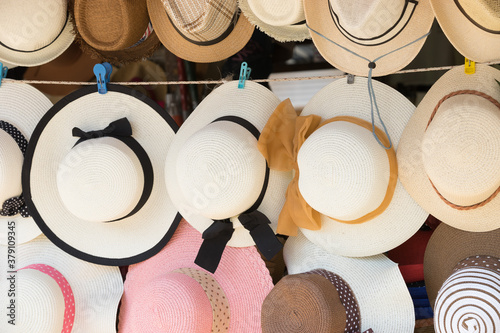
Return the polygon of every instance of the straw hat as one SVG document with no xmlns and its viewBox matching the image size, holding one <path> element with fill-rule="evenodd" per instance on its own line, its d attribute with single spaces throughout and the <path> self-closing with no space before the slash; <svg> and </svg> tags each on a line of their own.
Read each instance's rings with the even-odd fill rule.
<svg viewBox="0 0 500 333">
<path fill-rule="evenodd" d="M 240 9 L 250 22 L 255 25 L 266 34 L 280 42 L 297 41 L 303 41 L 311 38 L 309 30 L 305 24 L 305 18 L 303 4 L 303 0 L 240 0 L 239 5 Z"/>
<path fill-rule="evenodd" d="M 213 274 L 207 272 L 193 263 L 202 241 L 201 234 L 182 220 L 172 239 L 162 251 L 150 259 L 130 267 L 126 277 L 124 294 L 120 310 L 118 331 L 123 333 L 132 332 L 156 333 L 160 332 L 260 332 L 262 301 L 273 287 L 272 280 L 255 247 L 237 248 L 228 248 L 224 251 L 218 270 Z"/>
<path fill-rule="evenodd" d="M 321 89 L 309 102 L 298 117 L 291 105 L 283 102 L 270 119 L 259 141 L 259 147 L 267 159 L 271 169 L 282 170 L 295 170 L 295 177 L 288 188 L 286 201 L 279 218 L 277 233 L 295 236 L 298 227 L 308 239 L 332 253 L 339 255 L 357 257 L 379 254 L 398 246 L 412 236 L 425 221 L 427 214 L 409 195 L 398 180 L 396 156 L 395 152 L 402 132 L 416 107 L 395 89 L 376 81 L 372 81 L 380 113 L 392 141 L 393 148 L 387 150 L 381 147 L 373 136 L 370 115 L 370 99 L 368 95 L 366 78 L 357 77 L 354 83 L 348 84 L 345 79 L 338 80 Z M 387 139 L 383 131 L 377 129 L 377 136 L 383 140 Z"/>
<path fill-rule="evenodd" d="M 425 253 L 424 268 L 426 286 L 430 302 L 434 309 L 434 325 L 436 332 L 451 332 L 450 327 L 460 327 L 461 332 L 494 332 L 500 321 L 500 246 L 500 229 L 488 232 L 478 232 L 472 233 L 456 229 L 442 223 L 435 231 L 430 240 Z"/>
<path fill-rule="evenodd" d="M 397 49 L 427 34 L 430 30 L 434 17 L 429 0 L 396 0 L 353 1 L 345 0 L 304 0 L 305 15 L 308 24 L 311 29 L 311 35 L 314 43 L 323 57 L 336 68 L 355 75 L 367 76 L 369 70 L 368 63 L 379 57 Z M 409 64 L 418 53 L 426 39 L 422 39 L 390 55 L 384 57 L 376 62 L 376 66 L 373 70 L 373 76 L 382 76 L 395 72 Z M 360 58 L 330 42 L 327 38 L 369 60 Z"/>
<path fill-rule="evenodd" d="M 0 62 L 8 63 L 17 66 L 37 66 L 48 62 L 59 56 L 70 46 L 75 38 L 69 23 L 70 17 L 65 0 L 27 0 L 21 1 L 11 0 L 0 3 Z"/>
<path fill-rule="evenodd" d="M 401 181 L 412 197 L 428 212 L 443 222 L 459 229 L 470 231 L 490 231 L 500 227 L 498 216 L 500 209 L 500 173 L 497 168 L 500 163 L 500 89 L 495 80 L 500 80 L 500 71 L 488 66 L 478 64 L 474 75 L 465 75 L 463 67 L 452 69 L 441 77 L 431 88 L 417 108 L 403 134 L 398 152 L 398 157 Z"/>
<path fill-rule="evenodd" d="M 289 238 L 284 248 L 284 258 L 290 275 L 282 279 L 268 295 L 262 307 L 262 324 L 263 332 L 343 332 L 350 315 L 356 317 L 355 302 L 359 310 L 360 325 L 352 319 L 350 332 L 364 332 L 370 328 L 375 332 L 393 333 L 412 332 L 415 324 L 415 319 L 412 299 L 396 264 L 383 255 L 361 258 L 350 258 L 332 255 L 309 241 L 300 232 L 297 237 Z M 331 329 L 333 325 L 338 325 L 337 330 Z M 354 330 L 355 323 L 359 325 L 358 330 Z M 329 329 L 321 326 L 328 325 Z M 312 272 L 317 274 L 303 274 Z M 343 286 L 338 284 L 343 281 Z"/>
<path fill-rule="evenodd" d="M 150 22 L 146 0 L 68 0 L 68 7 L 75 17 L 72 21 L 77 41 L 85 52 L 90 53 L 101 62 L 109 62 L 115 64 L 136 61 L 150 56 L 160 44 L 159 40 Z"/>
<path fill-rule="evenodd" d="M 452 44 L 463 55 L 472 60 L 480 62 L 486 62 L 500 59 L 500 2 L 497 0 L 430 0 L 431 4 L 437 19 L 443 31 Z"/>
<path fill-rule="evenodd" d="M 35 127 L 46 111 L 52 107 L 52 103 L 38 90 L 26 84 L 11 83 L 4 81 L 0 88 L 0 182 L 0 221 L 4 226 L 0 231 L 0 245 L 8 245 L 9 235 L 12 242 L 19 244 L 29 241 L 38 236 L 41 232 L 32 218 L 26 213 L 21 185 L 21 174 L 26 148 Z M 11 211 L 6 210 L 10 205 Z M 8 226 L 13 227 L 9 231 Z"/>
<path fill-rule="evenodd" d="M 202 0 L 179 0 L 175 1 L 159 0 L 148 0 L 148 7 L 152 23 L 163 45 L 174 54 L 183 59 L 195 62 L 206 63 L 223 60 L 235 54 L 243 48 L 251 37 L 255 27 L 239 12 L 237 0 L 214 0 L 210 1 Z"/>
<path fill-rule="evenodd" d="M 140 93 L 130 88 L 108 84 L 108 91 L 105 95 L 98 94 L 96 86 L 88 86 L 68 95 L 47 112 L 34 131 L 23 168 L 23 188 L 29 209 L 42 232 L 55 244 L 65 251 L 81 259 L 104 265 L 126 265 L 144 260 L 158 252 L 168 242 L 180 219 L 167 193 L 164 182 L 164 162 L 168 148 L 177 128 L 175 122 L 155 103 Z"/>
<path fill-rule="evenodd" d="M 0 281 L 1 305 L 3 309 L 7 309 L 14 296 L 9 296 L 7 291 L 11 288 L 10 283 L 15 280 L 15 308 L 13 317 L 4 316 L 0 322 L 0 332 L 5 333 L 19 333 L 32 332 L 43 333 L 66 332 L 78 333 L 91 332 L 107 333 L 116 332 L 115 328 L 118 305 L 123 292 L 123 282 L 119 269 L 115 267 L 107 267 L 84 262 L 62 251 L 52 244 L 45 236 L 41 235 L 30 242 L 16 246 L 16 274 L 8 273 L 6 265 L 2 273 L 3 277 Z M 2 246 L 2 261 L 7 264 L 6 247 Z M 15 327 L 7 322 L 15 318 Z M 9 280 L 5 278 L 14 275 L 14 280 Z M 12 310 L 5 310 L 10 314 Z"/>
</svg>

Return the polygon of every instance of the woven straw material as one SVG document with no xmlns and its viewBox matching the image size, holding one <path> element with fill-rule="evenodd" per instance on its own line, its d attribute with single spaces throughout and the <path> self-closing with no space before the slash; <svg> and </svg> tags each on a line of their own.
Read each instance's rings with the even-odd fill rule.
<svg viewBox="0 0 500 333">
<path fill-rule="evenodd" d="M 97 332 L 107 333 L 116 332 L 115 328 L 118 305 L 123 292 L 123 284 L 120 272 L 117 267 L 108 267 L 88 263 L 73 257 L 58 248 L 44 236 L 40 236 L 30 242 L 17 246 L 16 253 L 16 267 L 21 268 L 34 264 L 43 264 L 51 266 L 60 272 L 66 279 L 70 285 L 74 296 L 75 306 L 75 318 L 72 333 Z M 38 332 L 60 332 L 62 328 L 62 316 L 60 303 L 62 296 L 61 289 L 53 280 L 39 281 L 45 274 L 31 270 L 21 270 L 17 275 L 17 287 L 22 289 L 16 290 L 16 326 L 9 325 L 5 319 L 0 322 L 0 331 L 5 333 Z M 6 308 L 9 299 L 6 292 L 0 296 L 2 308 Z M 55 325 L 54 320 L 60 325 L 59 330 L 40 330 Z M 50 296 L 48 286 L 59 291 L 59 295 Z M 2 261 L 7 262 L 6 247 L 2 246 Z M 0 290 L 8 290 L 5 279 L 1 279 Z M 38 281 L 28 277 L 25 280 L 26 274 L 34 277 L 35 273 Z M 43 283 L 46 288 L 39 290 Z"/>
<path fill-rule="evenodd" d="M 255 27 L 242 15 L 239 16 L 238 21 L 234 25 L 233 18 L 238 9 L 236 0 L 191 0 L 187 1 L 163 0 L 148 0 L 148 8 L 151 20 L 161 42 L 167 49 L 179 57 L 190 61 L 206 63 L 219 61 L 228 58 L 243 48 L 249 40 Z M 234 26 L 230 34 L 217 43 L 210 45 L 197 45 L 184 38 L 187 37 L 195 41 L 211 41 L 222 35 L 230 25 Z M 180 35 L 179 30 L 184 36 Z"/>
<path fill-rule="evenodd" d="M 66 1 L 60 0 L 25 0 L 21 1 L 15 0 L 8 1 L 3 1 L 0 5 L 0 41 L 8 47 L 0 45 L 0 62 L 7 62 L 12 65 L 21 66 L 37 66 L 48 62 L 54 59 L 64 52 L 71 44 L 75 38 L 69 23 Z M 21 51 L 35 51 L 33 52 L 19 52 Z M 21 50 L 15 51 L 11 49 Z"/>
<path fill-rule="evenodd" d="M 500 4 L 497 0 L 430 0 L 435 15 L 444 33 L 452 44 L 462 55 L 471 60 L 482 62 L 500 60 Z M 463 11 L 457 6 L 457 2 L 462 7 Z M 487 31 L 482 28 L 489 29 L 493 31 Z M 482 26 L 483 28 L 476 25 L 476 23 Z"/>
<path fill-rule="evenodd" d="M 170 196 L 182 216 L 201 233 L 213 223 L 213 218 L 221 218 L 223 213 L 238 213 L 222 217 L 227 218 L 231 217 L 235 231 L 227 245 L 237 247 L 251 246 L 255 244 L 247 229 L 243 227 L 236 217 L 254 204 L 263 185 L 261 172 L 265 171 L 257 146 L 257 142 L 254 137 L 242 136 L 221 141 L 228 134 L 230 129 L 236 133 L 243 133 L 244 128 L 239 129 L 232 125 L 241 126 L 224 121 L 219 123 L 226 133 L 219 131 L 209 134 L 211 129 L 219 128 L 213 121 L 224 116 L 238 116 L 248 121 L 261 131 L 272 113 L 279 103 L 279 99 L 268 89 L 256 83 L 247 81 L 244 89 L 237 89 L 237 82 L 226 83 L 217 88 L 200 103 L 176 134 L 167 156 L 165 171 L 165 178 Z M 270 170 L 269 183 L 263 200 L 258 210 L 265 214 L 271 222 L 271 227 L 276 230 L 278 217 L 284 203 L 286 189 L 292 177 L 291 172 L 283 172 Z M 193 150 L 194 146 L 189 142 L 195 135 L 212 136 L 202 144 L 196 137 L 194 142 L 200 142 L 200 160 L 206 162 L 205 165 L 198 165 L 198 169 L 181 158 L 185 149 Z M 190 175 L 182 170 L 186 167 L 191 171 L 192 180 L 180 178 Z M 216 215 L 207 217 L 203 214 L 211 211 Z M 255 184 L 248 185 L 248 175 Z M 181 186 L 191 184 L 192 188 L 184 188 Z M 244 197 L 235 190 L 243 191 Z M 212 157 L 213 161 L 208 161 L 206 157 Z M 200 180 L 206 183 L 194 184 Z M 233 156 L 225 154 L 234 152 Z M 256 167 L 260 170 L 251 170 Z"/>
<path fill-rule="evenodd" d="M 284 252 L 284 257 L 289 274 L 298 274 L 321 268 L 336 274 L 348 283 L 358 303 L 361 317 L 361 331 L 372 328 L 374 332 L 394 333 L 411 332 L 415 324 L 415 319 L 412 299 L 396 264 L 383 255 L 360 258 L 350 258 L 338 256 L 329 253 L 307 240 L 300 232 L 297 237 L 292 237 L 285 243 Z"/>
<path fill-rule="evenodd" d="M 28 203 L 37 223 L 45 234 L 56 244 L 79 258 L 100 264 L 125 265 L 139 261 L 157 253 L 168 240 L 170 226 L 177 224 L 177 212 L 169 198 L 164 181 L 164 161 L 176 128 L 175 123 L 152 101 L 138 92 L 126 87 L 108 85 L 108 91 L 105 95 L 98 94 L 96 86 L 88 86 L 69 95 L 48 112 L 36 129 L 36 139 L 28 149 L 23 174 L 23 189 L 31 198 Z M 136 169 L 141 169 L 134 160 L 128 147 L 113 147 L 108 143 L 119 145 L 118 140 L 110 138 L 92 139 L 73 147 L 77 140 L 72 134 L 72 128 L 77 127 L 84 131 L 102 130 L 110 123 L 125 116 L 132 126 L 132 136 L 142 147 L 151 161 L 154 177 L 153 187 L 149 198 L 139 211 L 132 215 L 117 221 L 105 223 L 109 220 L 91 221 L 105 216 L 123 217 L 126 209 L 122 200 L 128 200 L 129 213 L 131 200 L 128 195 L 137 195 L 137 189 L 143 190 L 138 180 L 142 176 L 133 175 Z M 78 198 L 82 200 L 79 212 L 86 218 L 75 216 L 75 206 L 66 207 L 67 202 Z M 63 187 L 59 180 L 69 180 L 73 177 L 73 189 Z M 61 195 L 70 193 L 71 197 L 62 199 Z M 100 197 L 105 203 L 95 202 Z M 93 214 L 89 213 L 91 203 L 92 207 Z M 129 163 L 136 163 L 135 169 Z M 89 207 L 87 211 L 81 207 Z"/>
<path fill-rule="evenodd" d="M 498 211 L 500 211 L 500 196 L 494 194 L 500 186 L 500 175 L 496 166 L 500 161 L 500 138 L 498 134 L 499 110 L 492 102 L 478 96 L 476 92 L 490 96 L 493 100 L 500 101 L 500 91 L 495 80 L 500 80 L 500 71 L 484 65 L 476 65 L 476 73 L 472 75 L 465 75 L 463 66 L 452 70 L 442 76 L 431 88 L 419 105 L 404 131 L 397 154 L 401 182 L 418 204 L 438 219 L 456 228 L 476 232 L 493 230 L 499 228 Z M 446 96 L 452 93 L 471 90 L 474 92 L 451 97 L 441 104 L 426 131 L 427 126 L 438 103 Z M 464 205 L 477 204 L 489 197 L 488 201 L 472 209 L 457 209 L 450 204 Z M 440 197 L 432 184 L 436 187 L 447 202 Z"/>
<path fill-rule="evenodd" d="M 339 255 L 357 257 L 379 254 L 389 250 L 401 244 L 412 236 L 426 220 L 427 213 L 416 204 L 398 180 L 390 205 L 382 214 L 366 222 L 359 224 L 350 224 L 334 221 L 325 215 L 321 216 L 321 229 L 316 231 L 304 229 L 300 229 L 308 239 L 332 253 Z M 337 116 L 350 116 L 360 118 L 370 122 L 370 101 L 367 89 L 367 79 L 358 77 L 353 84 L 347 84 L 346 79 L 337 80 L 321 90 L 310 100 L 301 113 L 302 116 L 313 114 L 320 116 L 324 121 Z M 377 81 L 373 81 L 374 88 L 381 117 L 385 124 L 395 149 L 397 149 L 399 140 L 403 131 L 415 108 L 405 97 L 392 88 Z M 375 168 L 363 164 L 362 153 L 357 153 L 354 157 L 358 156 L 359 165 L 338 157 L 340 173 L 352 176 L 351 183 L 342 178 L 338 180 L 367 197 L 367 193 L 375 188 L 376 182 L 383 182 L 385 185 L 380 201 L 382 200 L 387 188 L 387 180 L 382 175 L 374 174 Z M 345 194 L 335 199 L 339 202 L 338 211 L 354 215 L 354 207 L 357 214 L 368 213 L 364 210 L 369 207 L 360 207 L 358 199 Z M 322 173 L 317 177 L 335 177 L 335 173 L 331 176 L 332 171 L 325 166 L 315 172 Z M 356 147 L 352 144 L 337 148 L 339 152 L 350 153 Z M 321 164 L 325 165 L 322 155 L 315 157 Z M 387 155 L 379 159 L 383 163 L 387 163 Z M 361 190 L 357 184 L 365 185 L 365 192 Z M 369 168 L 370 175 L 366 176 L 363 171 Z M 369 138 L 376 144 L 375 137 Z M 378 204 L 371 202 L 371 206 Z M 381 127 L 377 120 L 376 125 Z M 344 208 L 340 210 L 341 203 Z M 335 219 L 337 214 L 332 214 Z M 379 188 L 384 187 L 379 184 Z"/>
<path fill-rule="evenodd" d="M 0 119 L 9 123 L 16 127 L 29 142 L 32 132 L 44 113 L 52 107 L 52 103 L 39 91 L 29 85 L 3 82 L 0 91 Z M 13 139 L 4 131 L 0 130 L 1 145 L 0 152 L 0 206 L 7 199 L 21 194 L 21 174 L 23 159 L 20 149 Z M 11 217 L 0 217 L 0 221 L 5 224 L 5 228 L 0 229 L 0 244 L 7 245 L 7 221 L 14 221 L 16 226 L 16 240 L 18 244 L 26 242 L 38 236 L 41 232 L 32 218 L 24 218 L 19 215 Z"/>
<path fill-rule="evenodd" d="M 329 3 L 334 8 L 339 20 L 348 33 L 361 37 L 373 37 L 384 32 L 398 20 L 402 12 L 401 8 L 404 1 L 387 1 L 383 0 L 371 1 L 325 0 L 318 1 L 314 0 L 304 0 L 305 15 L 308 24 L 311 28 L 350 50 L 366 58 L 372 60 L 405 45 L 429 32 L 434 18 L 429 0 L 420 0 L 408 23 L 399 34 L 389 41 L 379 45 L 365 46 L 357 44 L 344 36 L 337 27 L 330 13 Z M 367 61 L 356 56 L 335 45 L 323 37 L 311 31 L 311 35 L 314 43 L 323 57 L 335 67 L 353 75 L 367 76 L 369 70 Z M 425 42 L 425 38 L 417 42 L 381 59 L 376 62 L 376 67 L 373 71 L 373 76 L 382 76 L 395 72 L 409 64 L 418 53 Z"/>
<path fill-rule="evenodd" d="M 185 332 L 193 332 L 193 330 L 180 330 L 186 328 L 205 326 L 203 332 L 209 332 L 212 324 L 212 316 L 202 317 L 205 309 L 211 308 L 207 296 L 202 297 L 201 291 L 194 283 L 192 278 L 184 279 L 176 278 L 178 282 L 174 284 L 168 275 L 180 268 L 190 268 L 203 270 L 193 263 L 202 242 L 201 234 L 182 220 L 171 240 L 161 252 L 147 260 L 135 265 L 130 266 L 125 283 L 125 290 L 119 316 L 119 333 L 135 332 L 156 333 L 160 331 Z M 272 280 L 255 247 L 238 248 L 238 249 L 227 247 L 224 252 L 217 270 L 214 274 L 205 272 L 204 274 L 210 275 L 218 284 L 227 298 L 230 315 L 229 332 L 259 332 L 261 323 L 261 307 L 264 300 L 273 287 Z M 145 297 L 155 292 L 155 296 Z M 188 288 L 194 285 L 198 288 Z M 165 281 L 161 285 L 159 281 Z"/>
</svg>

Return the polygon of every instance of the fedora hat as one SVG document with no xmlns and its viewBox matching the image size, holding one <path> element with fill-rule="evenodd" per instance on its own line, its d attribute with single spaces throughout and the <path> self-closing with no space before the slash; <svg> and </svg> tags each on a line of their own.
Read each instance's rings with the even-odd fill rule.
<svg viewBox="0 0 500 333">
<path fill-rule="evenodd" d="M 370 121 L 370 100 L 367 89 L 367 78 L 358 77 L 351 85 L 344 79 L 337 80 L 322 89 L 311 99 L 298 117 L 289 100 L 281 103 L 269 120 L 259 140 L 259 149 L 266 158 L 271 169 L 278 170 L 295 170 L 294 178 L 288 187 L 284 206 L 279 218 L 277 233 L 295 237 L 298 228 L 313 242 L 338 255 L 358 257 L 379 254 L 396 247 L 411 237 L 425 221 L 427 213 L 415 203 L 399 182 L 395 150 L 407 122 L 416 107 L 395 89 L 376 81 L 372 81 L 381 117 L 392 140 L 392 148 L 384 149 L 373 137 L 372 129 L 383 144 L 388 146 L 386 134 Z"/>
<path fill-rule="evenodd" d="M 167 151 L 177 129 L 175 122 L 154 102 L 139 92 L 127 87 L 108 84 L 108 93 L 98 94 L 96 86 L 89 86 L 76 91 L 59 101 L 43 117 L 33 133 L 23 168 L 23 189 L 30 212 L 43 233 L 55 244 L 65 251 L 83 260 L 105 265 L 122 266 L 145 260 L 159 251 L 168 242 L 180 219 L 167 193 L 164 180 L 164 168 Z"/>
<path fill-rule="evenodd" d="M 304 0 L 305 15 L 313 41 L 321 55 L 333 66 L 346 72 L 356 75 L 367 76 L 370 64 L 376 59 L 392 51 L 399 50 L 384 57 L 375 62 L 372 75 L 379 76 L 390 74 L 408 65 L 418 53 L 425 41 L 425 36 L 430 30 L 434 17 L 429 0 L 385 0 L 363 1 L 337 0 Z M 411 45 L 405 46 L 412 41 Z M 332 41 L 340 45 L 335 45 Z"/>
<path fill-rule="evenodd" d="M 19 1 L 11 0 L 2 2 L 0 6 L 0 61 L 14 66 L 37 66 L 53 60 L 61 54 L 70 46 L 74 39 L 74 35 L 69 21 L 70 17 L 65 0 L 48 0 L 44 1 L 32 0 Z"/>
<path fill-rule="evenodd" d="M 198 231 L 182 220 L 171 240 L 160 253 L 145 261 L 130 267 L 125 280 L 125 289 L 120 311 L 118 331 L 123 333 L 132 332 L 143 332 L 147 333 L 168 332 L 176 333 L 187 332 L 260 332 L 262 302 L 273 286 L 272 280 L 266 267 L 255 247 L 237 248 L 229 248 L 224 252 L 217 271 L 213 274 L 202 269 L 193 263 L 203 239 Z"/>
<path fill-rule="evenodd" d="M 239 0 L 239 7 L 248 20 L 266 34 L 280 42 L 297 41 L 303 41 L 312 38 L 305 23 L 305 18 L 303 4 L 303 0 Z"/>
<path fill-rule="evenodd" d="M 9 272 L 6 265 L 1 274 L 9 278 L 1 278 L 0 284 L 2 308 L 7 309 L 9 315 L 0 321 L 0 331 L 4 333 L 31 332 L 47 333 L 62 332 L 91 332 L 110 333 L 115 332 L 118 305 L 123 292 L 123 281 L 118 268 L 92 264 L 75 258 L 61 250 L 49 241 L 43 234 L 31 241 L 17 246 L 16 251 L 16 273 Z M 14 283 L 15 296 L 8 294 Z M 7 247 L 2 246 L 2 260 Z M 13 311 L 11 304 L 15 298 L 15 305 Z M 14 325 L 8 322 L 13 319 Z"/>
<path fill-rule="evenodd" d="M 220 0 L 173 0 L 169 1 L 163 0 L 147 0 L 151 20 L 161 42 L 170 52 L 183 59 L 195 62 L 205 63 L 216 62 L 230 57 L 242 49 L 250 39 L 255 27 L 250 23 L 244 15 L 240 15 L 237 0 L 224 1 Z"/>
<path fill-rule="evenodd" d="M 500 3 L 496 0 L 431 0 L 431 4 L 438 22 L 446 36 L 455 48 L 464 56 L 472 60 L 480 62 L 486 62 L 500 59 Z"/>
<path fill-rule="evenodd" d="M 300 232 L 297 237 L 289 238 L 284 247 L 284 258 L 290 275 L 286 276 L 276 285 L 263 302 L 262 311 L 262 332 L 379 332 L 390 333 L 413 332 L 415 321 L 412 299 L 396 264 L 383 255 L 361 258 L 350 258 L 333 255 L 307 240 Z"/>
<path fill-rule="evenodd" d="M 500 209 L 500 173 L 497 167 L 500 163 L 500 89 L 495 80 L 500 80 L 500 71 L 484 65 L 476 65 L 476 73 L 472 75 L 464 74 L 464 67 L 458 67 L 447 72 L 434 84 L 419 105 L 404 131 L 398 151 L 398 157 L 401 182 L 413 198 L 428 212 L 443 222 L 459 229 L 470 231 L 490 231 L 500 227 L 498 216 Z"/>
<path fill-rule="evenodd" d="M 68 5 L 73 15 L 72 21 L 77 41 L 85 52 L 91 54 L 101 62 L 109 62 L 115 64 L 137 61 L 150 56 L 160 44 L 159 40 L 150 22 L 146 0 L 69 0 Z"/>
<path fill-rule="evenodd" d="M 6 245 L 14 243 L 20 244 L 29 241 L 38 236 L 41 232 L 31 216 L 25 204 L 21 183 L 22 166 L 28 143 L 35 127 L 46 111 L 52 107 L 52 103 L 38 90 L 26 84 L 3 82 L 0 88 L 0 194 L 0 219 L 4 225 L 0 233 L 0 245 Z"/>
<path fill-rule="evenodd" d="M 424 260 L 424 271 L 427 291 L 431 305 L 434 309 L 434 327 L 437 332 L 495 332 L 500 322 L 500 246 L 500 229 L 487 232 L 476 232 L 472 233 L 454 228 L 442 223 L 434 232 L 427 247 Z"/>
<path fill-rule="evenodd" d="M 172 142 L 166 159 L 165 178 L 170 197 L 182 216 L 202 234 L 206 241 L 200 250 L 200 257 L 196 260 L 202 267 L 213 272 L 217 266 L 217 261 L 226 244 L 233 247 L 244 247 L 256 245 L 267 259 L 271 259 L 283 247 L 274 233 L 277 224 L 279 213 L 283 205 L 286 188 L 291 178 L 291 172 L 269 170 L 266 161 L 257 148 L 257 140 L 269 117 L 279 103 L 279 99 L 269 89 L 248 80 L 243 89 L 237 89 L 238 82 L 228 82 L 217 88 L 202 101 L 184 123 Z"/>
</svg>

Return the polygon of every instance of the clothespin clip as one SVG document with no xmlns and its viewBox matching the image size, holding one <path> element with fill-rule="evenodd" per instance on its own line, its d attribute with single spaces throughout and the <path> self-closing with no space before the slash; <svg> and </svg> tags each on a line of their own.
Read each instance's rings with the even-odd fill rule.
<svg viewBox="0 0 500 333">
<path fill-rule="evenodd" d="M 465 73 L 469 75 L 475 73 L 475 62 L 470 60 L 470 59 L 465 58 Z"/>
<path fill-rule="evenodd" d="M 347 77 L 347 83 L 349 84 L 353 84 L 354 82 L 354 75 L 352 74 L 348 74 Z"/>
<path fill-rule="evenodd" d="M 107 88 L 106 84 L 109 83 L 112 70 L 112 66 L 108 63 L 106 62 L 104 63 L 95 65 L 93 71 L 96 77 L 97 81 L 98 90 L 99 94 L 106 94 L 107 92 Z"/>
<path fill-rule="evenodd" d="M 0 62 L 0 71 L 1 69 L 0 76 L 0 85 L 1 87 L 1 83 L 2 79 L 6 77 L 7 76 L 8 68 L 5 66 Z"/>
<path fill-rule="evenodd" d="M 246 80 L 250 78 L 251 70 L 250 66 L 249 68 L 246 62 L 242 62 L 241 66 L 239 79 L 238 83 L 238 87 L 239 89 L 243 89 L 245 86 L 245 84 Z"/>
</svg>

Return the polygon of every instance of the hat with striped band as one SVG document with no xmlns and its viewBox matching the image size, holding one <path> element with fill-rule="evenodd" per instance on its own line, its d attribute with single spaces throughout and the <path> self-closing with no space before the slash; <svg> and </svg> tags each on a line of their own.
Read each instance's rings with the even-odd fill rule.
<svg viewBox="0 0 500 333">
<path fill-rule="evenodd" d="M 41 232 L 26 207 L 21 182 L 22 167 L 28 144 L 35 127 L 44 114 L 52 107 L 52 103 L 41 92 L 29 85 L 9 82 L 3 82 L 0 88 L 0 139 L 0 219 L 2 226 L 0 233 L 0 245 L 9 245 L 9 234 L 12 245 L 15 238 L 15 243 L 20 244 L 29 241 L 38 236 Z"/>
<path fill-rule="evenodd" d="M 42 333 L 115 332 L 116 319 L 119 301 L 123 293 L 123 281 L 118 268 L 92 264 L 78 259 L 62 251 L 52 244 L 45 236 L 41 235 L 30 242 L 16 246 L 16 264 L 17 269 L 12 272 L 3 271 L 3 277 L 0 282 L 1 305 L 10 315 L 0 322 L 0 330 L 5 333 L 38 332 Z M 7 251 L 7 247 L 1 245 L 2 257 Z M 9 289 L 14 289 L 15 297 L 8 293 Z M 15 300 L 14 311 L 11 304 Z"/>
<path fill-rule="evenodd" d="M 69 23 L 70 15 L 67 9 L 66 0 L 25 0 L 21 2 L 14 0 L 1 1 L 0 8 L 0 61 L 15 66 L 37 66 L 48 62 L 59 56 L 70 46 L 74 39 L 71 24 Z"/>
<path fill-rule="evenodd" d="M 500 323 L 500 249 L 498 245 L 500 241 L 500 229 L 486 232 L 470 232 L 459 230 L 442 223 L 434 232 L 427 247 L 424 260 L 424 271 L 427 290 L 430 302 L 434 309 L 434 327 L 437 332 L 479 332 L 494 332 Z"/>
</svg>

